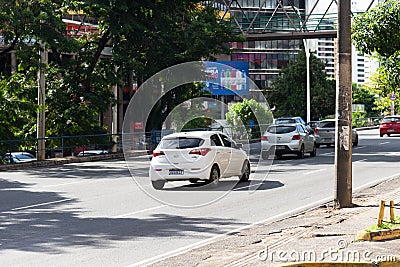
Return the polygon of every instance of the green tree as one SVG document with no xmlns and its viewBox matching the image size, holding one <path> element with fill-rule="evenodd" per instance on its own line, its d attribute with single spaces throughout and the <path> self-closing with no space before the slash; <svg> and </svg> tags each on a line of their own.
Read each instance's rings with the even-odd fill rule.
<svg viewBox="0 0 400 267">
<path fill-rule="evenodd" d="M 125 85 L 118 77 L 131 77 L 133 72 L 140 83 L 163 68 L 182 62 L 203 59 L 212 59 L 212 55 L 229 51 L 225 43 L 232 39 L 231 26 L 230 21 L 221 21 L 217 16 L 217 11 L 210 6 L 201 6 L 199 0 L 183 1 L 185 0 L 159 1 L 150 0 L 132 1 L 119 0 L 113 1 L 94 0 L 82 1 L 58 0 L 34 0 L 26 1 L 0 0 L 0 30 L 8 47 L 1 54 L 14 50 L 17 54 L 18 74 L 24 76 L 18 94 L 23 94 L 26 87 L 36 82 L 38 68 L 39 40 L 43 41 L 49 51 L 50 64 L 47 70 L 46 79 L 47 100 L 46 104 L 47 114 L 48 135 L 65 135 L 102 132 L 98 125 L 98 114 L 110 106 L 114 101 L 110 89 L 114 84 Z M 88 18 L 99 25 L 99 33 L 91 33 L 80 36 L 69 35 L 66 31 L 66 25 L 62 20 L 70 11 L 83 11 L 82 17 Z M 187 99 L 198 92 L 177 89 L 174 94 L 167 95 L 158 106 L 159 110 L 151 120 L 153 124 L 150 128 L 159 128 L 166 115 L 182 99 Z M 102 53 L 106 47 L 112 47 L 112 58 L 104 58 Z M 4 82 L 0 91 L 9 91 Z M 34 129 L 34 120 L 25 128 Z M 36 102 L 33 96 L 30 101 Z"/>
<path fill-rule="evenodd" d="M 244 126 L 247 133 L 250 133 L 252 137 L 259 137 L 268 124 L 272 124 L 273 118 L 271 111 L 267 110 L 263 105 L 257 102 L 253 99 L 243 99 L 243 101 L 236 103 L 231 106 L 226 114 L 226 118 L 227 122 L 239 131 L 244 128 L 241 127 Z"/>
<path fill-rule="evenodd" d="M 352 38 L 358 49 L 363 53 L 374 55 L 379 60 L 380 64 L 376 74 L 371 78 L 372 82 L 368 87 L 377 92 L 379 96 L 376 100 L 377 109 L 384 113 L 388 113 L 390 108 L 391 101 L 388 98 L 392 92 L 399 94 L 400 80 L 400 36 L 399 32 L 400 18 L 400 2 L 396 0 L 387 0 L 369 11 L 356 16 L 353 20 L 352 27 Z M 400 101 L 396 100 L 396 108 Z M 400 110 L 397 108 L 398 113 Z"/>
<path fill-rule="evenodd" d="M 354 82 L 352 85 L 352 100 L 353 104 L 363 104 L 365 109 L 365 117 L 372 117 L 380 115 L 376 108 L 376 104 L 375 103 L 377 96 L 377 92 L 374 90 L 367 87 L 363 85 L 358 85 Z"/>
<path fill-rule="evenodd" d="M 400 49 L 400 35 L 399 31 L 400 19 L 400 2 L 397 0 L 387 0 L 368 11 L 354 17 L 352 23 L 352 38 L 357 46 L 358 49 L 364 53 L 369 54 L 378 53 L 381 57 L 389 58 L 399 53 Z"/>
<path fill-rule="evenodd" d="M 274 117 L 287 116 L 298 116 L 305 118 L 307 113 L 306 106 L 306 94 L 307 82 L 306 57 L 304 49 L 298 56 L 295 61 L 289 63 L 288 67 L 282 69 L 280 74 L 272 83 L 271 89 L 266 93 L 266 97 L 270 105 L 275 106 Z M 324 72 L 325 64 L 312 53 L 310 55 L 310 71 L 311 119 L 316 120 L 334 114 L 335 110 L 335 81 L 328 79 L 326 73 Z"/>
</svg>

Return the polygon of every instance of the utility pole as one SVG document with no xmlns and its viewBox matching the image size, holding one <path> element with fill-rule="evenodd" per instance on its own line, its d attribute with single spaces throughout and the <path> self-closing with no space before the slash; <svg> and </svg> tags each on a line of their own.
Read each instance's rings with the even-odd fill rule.
<svg viewBox="0 0 400 267">
<path fill-rule="evenodd" d="M 308 44 L 308 40 L 304 39 L 303 38 L 304 48 L 305 46 L 306 59 L 306 63 L 307 79 L 306 98 L 306 113 L 307 113 L 306 117 L 306 121 L 307 123 L 311 121 L 311 102 L 310 83 L 310 52 Z"/>
<path fill-rule="evenodd" d="M 44 42 L 40 41 L 40 57 L 39 72 L 38 74 L 39 78 L 38 91 L 38 104 L 39 110 L 37 114 L 37 143 L 38 141 L 37 150 L 37 160 L 45 160 L 45 70 L 47 63 L 47 53 Z"/>
<path fill-rule="evenodd" d="M 352 203 L 352 72 L 351 55 L 352 51 L 351 40 L 351 7 L 350 0 L 338 0 L 338 65 L 336 93 L 336 130 L 335 137 L 336 141 L 335 152 L 335 197 L 334 195 L 335 206 L 338 208 L 350 207 Z"/>
</svg>

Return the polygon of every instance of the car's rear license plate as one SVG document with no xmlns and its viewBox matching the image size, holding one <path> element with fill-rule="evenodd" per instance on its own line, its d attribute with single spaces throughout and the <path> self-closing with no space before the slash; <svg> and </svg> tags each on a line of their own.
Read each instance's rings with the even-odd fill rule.
<svg viewBox="0 0 400 267">
<path fill-rule="evenodd" d="M 169 171 L 169 175 L 182 175 L 184 174 L 184 170 L 178 169 L 170 169 Z"/>
<path fill-rule="evenodd" d="M 394 129 L 388 129 L 387 132 L 394 132 Z"/>
<path fill-rule="evenodd" d="M 278 150 L 282 150 L 285 149 L 285 146 L 281 146 L 283 145 L 279 146 L 276 146 L 277 151 Z"/>
</svg>

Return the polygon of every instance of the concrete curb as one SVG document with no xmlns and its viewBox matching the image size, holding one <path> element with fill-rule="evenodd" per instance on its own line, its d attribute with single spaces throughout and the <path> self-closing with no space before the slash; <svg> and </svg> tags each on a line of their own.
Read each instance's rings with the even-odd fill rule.
<svg viewBox="0 0 400 267">
<path fill-rule="evenodd" d="M 400 238 L 400 229 L 383 229 L 381 230 L 377 230 L 369 232 L 365 231 L 360 231 L 357 235 L 357 239 L 359 240 L 372 241 L 379 241 L 393 239 Z"/>
<path fill-rule="evenodd" d="M 280 265 L 275 266 L 278 267 L 328 267 L 333 266 L 360 267 L 398 267 L 400 266 L 400 262 L 396 261 L 392 262 L 393 261 L 383 261 L 381 262 L 303 262 L 291 263 Z"/>
<path fill-rule="evenodd" d="M 106 160 L 116 159 L 120 159 L 124 158 L 124 153 L 120 152 L 121 153 L 112 153 L 108 154 L 96 155 L 81 157 L 76 157 L 72 156 L 63 158 L 57 158 L 47 159 L 43 161 L 36 161 L 24 163 L 0 165 L 0 171 L 28 169 L 40 167 L 48 167 L 61 165 L 71 163 L 75 163 L 86 162 Z M 135 151 L 129 152 L 129 156 L 133 157 L 147 155 L 147 151 L 143 150 L 144 151 Z"/>
</svg>

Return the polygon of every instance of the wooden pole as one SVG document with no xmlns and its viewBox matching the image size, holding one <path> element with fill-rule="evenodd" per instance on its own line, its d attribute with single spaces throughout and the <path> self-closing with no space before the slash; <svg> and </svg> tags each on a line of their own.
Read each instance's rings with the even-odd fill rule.
<svg viewBox="0 0 400 267">
<path fill-rule="evenodd" d="M 391 222 L 394 222 L 395 218 L 394 213 L 394 202 L 392 199 L 390 202 L 390 218 Z"/>
<path fill-rule="evenodd" d="M 383 200 L 381 200 L 380 204 L 380 208 L 378 220 L 378 227 L 381 227 L 382 225 L 384 214 L 385 201 Z"/>
</svg>

